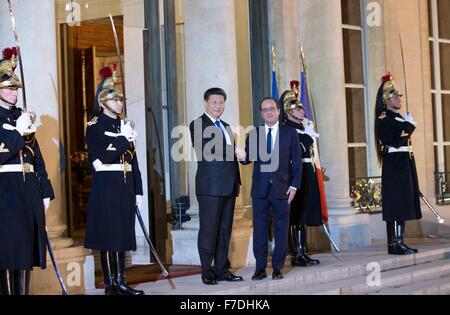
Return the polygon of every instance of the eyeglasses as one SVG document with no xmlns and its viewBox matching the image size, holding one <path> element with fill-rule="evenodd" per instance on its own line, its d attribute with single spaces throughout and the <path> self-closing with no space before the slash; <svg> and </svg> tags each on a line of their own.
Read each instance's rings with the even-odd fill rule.
<svg viewBox="0 0 450 315">
<path fill-rule="evenodd" d="M 272 113 L 276 112 L 277 108 L 275 107 L 271 107 L 269 108 L 265 108 L 261 109 L 261 112 L 266 113 Z"/>
</svg>

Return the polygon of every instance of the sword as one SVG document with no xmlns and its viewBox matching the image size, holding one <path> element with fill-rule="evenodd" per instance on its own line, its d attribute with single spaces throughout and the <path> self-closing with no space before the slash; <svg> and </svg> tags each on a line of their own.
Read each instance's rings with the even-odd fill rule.
<svg viewBox="0 0 450 315">
<path fill-rule="evenodd" d="M 138 207 L 136 207 L 135 210 L 139 223 L 144 234 L 146 240 L 149 245 L 151 250 L 157 261 L 159 265 L 160 266 L 164 276 L 166 277 L 170 274 L 169 273 L 164 266 L 161 261 L 158 254 L 155 249 L 147 231 L 145 227 L 145 225 Z"/>
<path fill-rule="evenodd" d="M 122 78 L 122 87 L 123 91 L 122 91 L 124 98 L 123 105 L 124 103 L 124 111 L 125 119 L 127 116 L 127 111 L 126 100 L 127 102 L 126 94 L 124 74 L 122 61 L 121 54 L 120 45 L 117 31 L 115 26 L 114 19 L 110 13 L 109 16 L 111 22 L 115 43 L 117 56 Z M 144 234 L 146 240 L 149 245 L 151 250 L 162 270 L 165 277 L 169 276 L 169 273 L 164 266 L 161 261 L 158 254 L 155 249 L 152 243 L 148 233 L 146 230 L 145 225 L 138 207 L 136 207 L 135 210 L 139 223 Z"/>
<path fill-rule="evenodd" d="M 332 238 L 330 232 L 329 232 L 327 227 L 324 223 L 322 226 L 326 235 L 333 246 L 337 252 L 340 252 L 340 250 Z"/>
<path fill-rule="evenodd" d="M 124 101 L 123 100 L 124 108 L 124 114 L 126 118 L 127 116 L 127 108 L 126 104 L 127 98 L 126 99 L 125 80 L 125 74 L 123 70 L 123 65 L 121 55 L 120 45 L 118 35 L 113 18 L 111 14 L 109 14 L 113 32 L 115 42 L 118 61 L 120 69 L 122 80 L 122 90 Z"/>
<path fill-rule="evenodd" d="M 403 69 L 404 80 L 405 84 L 405 91 L 406 107 L 406 111 L 409 112 L 408 95 L 408 91 L 406 75 L 406 71 L 405 62 L 403 45 L 402 38 L 401 34 L 399 34 L 400 39 L 401 53 Z"/>
<path fill-rule="evenodd" d="M 12 27 L 15 38 L 16 47 L 17 51 L 17 57 L 19 61 L 19 66 L 22 84 L 23 106 L 25 111 L 27 111 L 26 91 L 25 87 L 25 83 L 22 58 L 21 52 L 18 35 L 16 27 L 15 18 L 12 5 L 11 0 L 7 0 L 8 2 L 9 9 Z"/>
<path fill-rule="evenodd" d="M 428 207 L 433 213 L 436 216 L 439 223 L 440 224 L 444 224 L 445 222 L 445 221 L 433 207 L 424 195 L 419 191 L 420 196 Z"/>
<path fill-rule="evenodd" d="M 403 71 L 405 83 L 405 92 L 406 102 L 407 112 L 409 112 L 408 97 L 408 92 L 406 75 L 406 71 L 404 54 L 402 38 L 401 34 L 399 34 L 400 39 L 401 53 L 403 67 Z M 436 217 L 439 223 L 443 224 L 445 221 L 433 207 L 421 191 L 418 192 L 420 196 L 427 206 Z M 409 141 L 410 155 L 412 154 L 412 142 L 410 137 Z"/>
<path fill-rule="evenodd" d="M 52 262 L 53 267 L 57 276 L 58 280 L 62 290 L 62 295 L 68 295 L 68 292 L 62 279 L 62 277 L 57 266 L 56 262 L 52 248 L 47 232 L 46 233 L 46 238 L 48 251 Z"/>
</svg>

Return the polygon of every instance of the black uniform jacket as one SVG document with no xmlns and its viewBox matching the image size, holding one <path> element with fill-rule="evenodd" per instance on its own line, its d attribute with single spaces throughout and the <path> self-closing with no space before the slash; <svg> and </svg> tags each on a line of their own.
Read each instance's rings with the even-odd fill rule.
<svg viewBox="0 0 450 315">
<path fill-rule="evenodd" d="M 88 124 L 86 136 L 89 161 L 92 166 L 94 161 L 98 160 L 104 165 L 122 165 L 126 163 L 131 166 L 131 171 L 127 172 L 121 171 L 95 171 L 92 167 L 93 177 L 88 207 L 85 247 L 96 250 L 107 251 L 121 251 L 136 250 L 135 219 L 136 195 L 143 195 L 142 180 L 134 145 L 122 136 L 116 138 L 108 136 L 104 132 L 120 133 L 120 120 L 111 118 L 102 113 Z"/>
<path fill-rule="evenodd" d="M 30 270 L 35 266 L 46 268 L 46 248 L 45 211 L 42 199 L 48 198 L 53 199 L 54 195 L 52 187 L 47 174 L 45 165 L 38 142 L 34 135 L 23 137 L 16 131 L 5 130 L 2 124 L 9 124 L 15 127 L 16 121 L 23 111 L 15 107 L 10 110 L 0 107 L 0 226 L 0 269 L 19 270 Z M 29 165 L 34 168 L 34 172 L 2 172 L 1 168 L 24 163 L 25 166 Z"/>
</svg>

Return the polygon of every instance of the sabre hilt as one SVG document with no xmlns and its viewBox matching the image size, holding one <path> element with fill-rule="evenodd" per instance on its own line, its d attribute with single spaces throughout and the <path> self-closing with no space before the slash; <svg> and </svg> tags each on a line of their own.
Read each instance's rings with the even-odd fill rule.
<svg viewBox="0 0 450 315">
<path fill-rule="evenodd" d="M 136 126 L 134 121 L 127 118 L 125 118 L 124 121 L 125 124 L 130 123 L 130 126 L 133 128 L 131 129 L 135 129 L 135 125 Z"/>
</svg>

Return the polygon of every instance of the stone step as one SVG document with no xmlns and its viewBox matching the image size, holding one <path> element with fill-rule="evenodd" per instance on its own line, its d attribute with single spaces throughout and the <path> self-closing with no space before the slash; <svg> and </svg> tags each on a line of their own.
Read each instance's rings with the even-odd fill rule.
<svg viewBox="0 0 450 315">
<path fill-rule="evenodd" d="M 447 240 L 439 241 L 433 240 L 433 243 L 422 243 L 418 247 L 420 251 L 418 254 L 409 256 L 397 256 L 387 255 L 385 245 L 374 246 L 343 252 L 337 255 L 325 253 L 312 256 L 321 260 L 321 265 L 309 268 L 289 267 L 289 261 L 284 270 L 285 279 L 278 281 L 273 281 L 270 276 L 271 269 L 267 267 L 268 278 L 261 281 L 252 281 L 251 277 L 254 271 L 254 266 L 245 267 L 234 271 L 237 275 L 243 276 L 246 281 L 235 283 L 221 282 L 216 286 L 204 286 L 199 275 L 171 279 L 139 284 L 136 288 L 145 290 L 146 294 L 153 295 L 247 295 L 290 294 L 286 291 L 302 288 L 297 294 L 305 294 L 305 290 L 314 290 L 320 286 L 331 285 L 338 287 L 339 282 L 355 280 L 352 284 L 353 290 L 361 290 L 356 287 L 366 283 L 365 279 L 371 271 L 367 271 L 367 265 L 374 262 L 380 263 L 382 275 L 382 280 L 391 281 L 392 286 L 395 286 L 395 273 L 407 272 L 405 268 L 412 268 L 409 272 L 414 269 L 415 279 L 430 279 L 434 277 L 433 273 L 443 274 L 447 271 L 447 267 L 443 260 L 450 260 L 450 244 Z M 87 294 L 103 294 L 102 290 L 87 291 Z M 407 284 L 407 276 L 400 277 L 402 285 Z M 369 290 L 368 293 L 377 293 Z M 390 270 L 394 273 L 389 274 Z"/>
<path fill-rule="evenodd" d="M 436 279 L 432 279 L 396 288 L 393 288 L 375 293 L 375 295 L 450 295 L 450 276 L 447 276 Z"/>
<path fill-rule="evenodd" d="M 450 257 L 450 246 L 446 245 L 441 245 L 437 246 L 429 246 L 420 250 L 418 254 L 406 256 L 395 256 L 385 254 L 384 248 L 378 253 L 371 252 L 366 258 L 364 252 L 354 251 L 342 254 L 340 260 L 336 262 L 336 258 L 330 262 L 329 255 L 318 255 L 314 257 L 321 259 L 322 265 L 309 268 L 292 268 L 286 272 L 284 280 L 272 281 L 269 277 L 262 281 L 247 281 L 238 287 L 227 288 L 222 290 L 214 290 L 214 292 L 208 292 L 208 294 L 231 295 L 250 295 L 288 293 L 289 290 L 296 290 L 300 287 L 304 290 L 312 289 L 320 285 L 330 285 L 350 279 L 355 279 L 361 281 L 360 279 L 364 279 L 364 286 L 366 283 L 366 278 L 370 273 L 367 268 L 369 264 L 378 263 L 382 272 L 404 268 L 445 259 Z M 252 278 L 249 274 L 246 279 Z M 302 291 L 295 294 L 304 294 Z M 419 266 L 417 272 L 421 271 Z"/>
<path fill-rule="evenodd" d="M 432 262 L 422 263 L 417 265 L 381 272 L 380 277 L 380 286 L 373 285 L 369 285 L 367 276 L 358 277 L 322 285 L 307 289 L 300 287 L 284 291 L 284 290 L 276 294 L 293 295 L 363 295 L 387 290 L 393 287 L 399 287 L 422 281 L 431 280 L 446 276 L 450 276 L 450 260 L 445 259 Z M 374 280 L 371 276 L 369 280 Z"/>
</svg>

